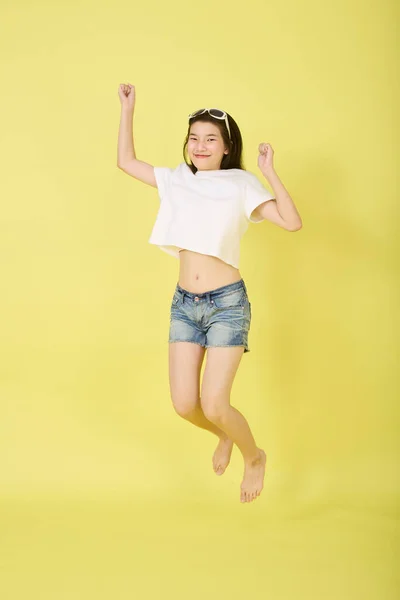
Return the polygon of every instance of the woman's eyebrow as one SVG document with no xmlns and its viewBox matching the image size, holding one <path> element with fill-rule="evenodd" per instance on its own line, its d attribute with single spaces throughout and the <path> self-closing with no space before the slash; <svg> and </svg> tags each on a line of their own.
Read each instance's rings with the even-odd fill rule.
<svg viewBox="0 0 400 600">
<path fill-rule="evenodd" d="M 210 134 L 206 134 L 205 137 L 208 137 L 213 136 L 218 137 L 218 134 L 214 133 Z M 188 134 L 191 135 L 197 136 L 197 134 L 193 133 Z"/>
</svg>

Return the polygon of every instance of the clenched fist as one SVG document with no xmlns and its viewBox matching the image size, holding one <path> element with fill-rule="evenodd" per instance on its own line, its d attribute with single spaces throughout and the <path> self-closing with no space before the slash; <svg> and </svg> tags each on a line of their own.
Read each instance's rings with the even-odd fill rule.
<svg viewBox="0 0 400 600">
<path fill-rule="evenodd" d="M 136 95 L 134 86 L 128 83 L 129 84 L 120 84 L 118 89 L 118 93 L 122 107 L 131 109 L 133 111 L 135 104 Z"/>
<path fill-rule="evenodd" d="M 258 148 L 259 152 L 258 161 L 258 165 L 260 169 L 263 173 L 269 171 L 274 170 L 273 159 L 274 151 L 271 145 L 268 143 L 262 142 L 264 143 L 260 143 Z"/>
</svg>

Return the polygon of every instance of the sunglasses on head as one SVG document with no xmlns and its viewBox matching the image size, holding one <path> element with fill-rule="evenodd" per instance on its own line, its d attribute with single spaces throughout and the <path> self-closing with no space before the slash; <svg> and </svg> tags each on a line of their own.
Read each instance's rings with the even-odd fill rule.
<svg viewBox="0 0 400 600">
<path fill-rule="evenodd" d="M 229 139 L 231 139 L 231 135 L 229 126 L 227 113 L 219 109 L 213 108 L 207 108 L 203 109 L 200 109 L 194 112 L 189 115 L 189 120 L 191 119 L 207 112 L 209 113 L 211 117 L 221 120 L 225 120 L 225 121 L 229 136 Z"/>
</svg>

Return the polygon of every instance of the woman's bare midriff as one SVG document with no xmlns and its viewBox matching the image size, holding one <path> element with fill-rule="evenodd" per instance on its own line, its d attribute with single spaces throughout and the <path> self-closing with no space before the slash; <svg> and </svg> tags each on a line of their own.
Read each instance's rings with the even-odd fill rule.
<svg viewBox="0 0 400 600">
<path fill-rule="evenodd" d="M 180 263 L 179 284 L 182 288 L 192 293 L 203 293 L 238 281 L 242 278 L 238 269 L 213 256 L 198 253 L 184 249 L 179 252 Z"/>
</svg>

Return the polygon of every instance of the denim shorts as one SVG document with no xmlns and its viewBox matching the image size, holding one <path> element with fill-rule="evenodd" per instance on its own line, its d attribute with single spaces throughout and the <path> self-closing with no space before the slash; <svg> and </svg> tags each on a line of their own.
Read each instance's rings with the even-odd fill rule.
<svg viewBox="0 0 400 600">
<path fill-rule="evenodd" d="M 221 347 L 244 346 L 244 353 L 249 352 L 248 341 L 251 319 L 251 304 L 248 299 L 247 290 L 243 279 L 231 284 L 206 292 L 197 294 L 189 292 L 177 284 L 171 305 L 170 318 L 169 343 L 182 341 L 196 343 L 206 348 L 215 347 Z"/>
</svg>

